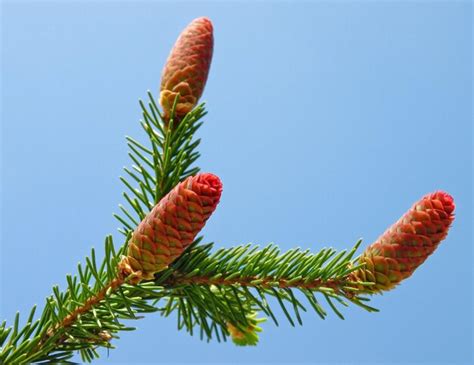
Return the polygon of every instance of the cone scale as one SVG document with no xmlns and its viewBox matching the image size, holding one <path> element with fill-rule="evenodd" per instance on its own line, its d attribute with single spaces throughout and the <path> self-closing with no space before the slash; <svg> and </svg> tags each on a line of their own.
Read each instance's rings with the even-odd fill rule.
<svg viewBox="0 0 474 365">
<path fill-rule="evenodd" d="M 393 225 L 363 252 L 358 261 L 366 265 L 351 274 L 351 280 L 375 283 L 370 286 L 361 286 L 361 290 L 371 293 L 389 290 L 393 288 L 403 280 L 407 278 L 435 251 L 439 244 L 447 235 L 450 226 L 454 218 L 454 211 L 455 207 L 453 199 L 450 195 L 444 192 L 436 192 L 427 195 L 417 202 Z"/>
<path fill-rule="evenodd" d="M 164 112 L 164 118 L 167 122 L 171 116 L 173 105 L 177 97 L 174 117 L 179 121 L 195 107 L 203 92 L 207 80 L 213 53 L 213 27 L 211 22 L 208 18 L 202 17 L 194 20 L 185 28 L 178 38 L 168 58 L 163 70 L 162 75 L 160 94 L 160 103 Z"/>
<path fill-rule="evenodd" d="M 207 173 L 203 173 L 188 178 L 179 184 L 160 201 L 142 221 L 133 233 L 128 245 L 127 255 L 121 264 L 122 270 L 128 273 L 135 272 L 140 272 L 140 279 L 152 279 L 154 274 L 167 268 L 194 240 L 216 208 L 219 202 L 222 190 L 222 183 L 217 176 Z"/>
</svg>

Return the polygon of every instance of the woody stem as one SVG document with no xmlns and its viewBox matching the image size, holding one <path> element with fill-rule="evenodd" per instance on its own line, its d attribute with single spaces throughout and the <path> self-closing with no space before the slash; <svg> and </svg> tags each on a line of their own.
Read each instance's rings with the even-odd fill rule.
<svg viewBox="0 0 474 365">
<path fill-rule="evenodd" d="M 239 277 L 228 279 L 222 277 L 218 278 L 213 278 L 206 276 L 195 276 L 188 278 L 176 274 L 165 281 L 164 285 L 168 287 L 187 285 L 201 285 L 206 286 L 210 285 L 225 286 L 236 285 L 250 287 L 259 287 L 265 289 L 274 287 L 283 288 L 296 288 L 312 290 L 316 290 L 320 288 L 329 288 L 334 290 L 335 292 L 342 293 L 348 297 L 352 297 L 351 291 L 352 281 L 347 277 L 343 278 L 323 280 L 319 279 L 308 281 L 303 279 L 295 280 L 288 280 L 280 278 L 275 278 L 270 276 L 262 278 L 252 276 L 244 277 Z"/>
<path fill-rule="evenodd" d="M 76 322 L 79 316 L 90 311 L 95 306 L 101 302 L 106 296 L 111 294 L 127 281 L 127 278 L 122 275 L 119 275 L 107 284 L 96 294 L 87 299 L 84 304 L 78 307 L 64 318 L 63 320 L 49 328 L 38 343 L 38 344 L 31 353 L 39 352 L 49 338 L 53 337 L 60 330 L 68 328 Z M 55 343 L 60 344 L 64 342 L 67 336 L 61 335 Z"/>
</svg>

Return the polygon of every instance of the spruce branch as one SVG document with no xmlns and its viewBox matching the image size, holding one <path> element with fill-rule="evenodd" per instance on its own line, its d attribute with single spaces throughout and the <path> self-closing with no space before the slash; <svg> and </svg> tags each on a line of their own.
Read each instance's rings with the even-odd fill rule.
<svg viewBox="0 0 474 365">
<path fill-rule="evenodd" d="M 237 345 L 255 345 L 258 341 L 259 323 L 270 317 L 277 326 L 279 322 L 273 308 L 278 306 L 286 320 L 293 326 L 303 323 L 303 313 L 311 309 L 324 320 L 330 310 L 344 320 L 340 306 L 354 304 L 370 312 L 378 311 L 367 303 L 370 295 L 392 289 L 416 270 L 446 236 L 453 219 L 454 204 L 451 196 L 441 191 L 423 197 L 397 222 L 359 256 L 355 257 L 360 240 L 349 250 L 322 249 L 315 253 L 297 248 L 282 252 L 274 243 L 263 247 L 248 244 L 214 250 L 214 243 L 203 244 L 197 234 L 217 206 L 222 188 L 219 178 L 210 174 L 197 174 L 200 170 L 194 164 L 199 157 L 198 147 L 201 140 L 194 138 L 206 113 L 203 104 L 196 106 L 204 88 L 212 55 L 212 25 L 207 18 L 198 18 L 185 30 L 173 49 L 164 70 L 160 93 L 161 113 L 152 94 L 148 92 L 149 101 L 140 101 L 143 118 L 140 122 L 147 138 L 146 144 L 126 136 L 132 167 L 124 167 L 125 175 L 120 178 L 126 189 L 123 195 L 125 202 L 115 216 L 122 226 L 119 230 L 124 237 L 117 250 L 111 236 L 105 237 L 103 258 L 99 261 L 95 249 L 77 268 L 77 275 L 67 275 L 65 288 L 54 287 L 38 317 L 34 305 L 23 324 L 18 312 L 11 326 L 0 324 L 0 364 L 49 363 L 67 363 L 77 350 L 85 363 L 99 357 L 98 348 L 114 349 L 113 340 L 118 339 L 121 331 L 135 330 L 122 321 L 140 319 L 147 313 L 156 312 L 165 317 L 176 314 L 178 330 L 185 330 L 192 335 L 196 333 L 204 340 L 226 341 L 229 335 Z M 192 63 L 181 70 L 183 60 Z"/>
<path fill-rule="evenodd" d="M 326 248 L 315 254 L 308 250 L 294 249 L 281 254 L 278 247 L 272 244 L 260 250 L 258 246 L 245 245 L 227 249 L 219 249 L 214 254 L 209 254 L 209 246 L 202 249 L 199 245 L 186 253 L 169 269 L 157 275 L 155 283 L 172 292 L 184 288 L 188 294 L 188 301 L 195 297 L 204 298 L 215 289 L 236 305 L 233 311 L 244 314 L 233 318 L 232 324 L 242 326 L 247 325 L 245 312 L 260 311 L 272 319 L 278 326 L 278 321 L 269 305 L 268 298 L 272 297 L 276 299 L 291 324 L 295 325 L 295 318 L 298 323 L 302 324 L 300 310 L 307 311 L 306 307 L 298 300 L 295 291 L 302 293 L 312 308 L 324 319 L 327 314 L 314 294 L 320 294 L 339 317 L 344 318 L 334 305 L 333 300 L 347 306 L 346 300 L 360 306 L 369 311 L 377 310 L 363 303 L 369 299 L 360 295 L 358 286 L 372 283 L 352 282 L 350 274 L 361 267 L 353 257 L 360 244 L 359 240 L 352 250 L 338 252 L 334 249 Z M 176 301 L 176 310 L 185 311 L 184 304 Z M 240 302 L 250 306 L 246 311 L 238 307 Z M 290 309 L 286 308 L 285 303 L 289 304 Z M 194 290 L 196 295 L 189 296 Z M 291 310 L 294 316 L 289 315 Z"/>
<path fill-rule="evenodd" d="M 119 230 L 125 235 L 124 244 L 116 251 L 111 235 L 105 238 L 105 258 L 99 264 L 94 248 L 84 265 L 78 264 L 78 275 L 67 275 L 67 288 L 61 291 L 55 286 L 52 295 L 48 297 L 40 317 L 34 321 L 36 306 L 32 310 L 22 328 L 18 313 L 11 328 L 4 322 L 0 327 L 0 362 L 7 364 L 38 362 L 54 363 L 69 361 L 77 350 L 85 363 L 99 357 L 98 348 L 114 349 L 112 341 L 119 338 L 119 333 L 136 329 L 122 324 L 123 320 L 140 318 L 147 313 L 157 312 L 166 317 L 176 312 L 178 329 L 184 329 L 192 335 L 196 333 L 204 340 L 226 341 L 229 336 L 239 345 L 257 344 L 259 331 L 257 313 L 272 319 L 275 324 L 280 324 L 273 308 L 276 304 L 292 326 L 303 323 L 302 313 L 310 308 L 324 320 L 329 310 L 344 319 L 340 306 L 355 304 L 368 311 L 377 311 L 368 304 L 370 294 L 376 293 L 387 269 L 394 270 L 394 257 L 400 254 L 399 262 L 407 262 L 403 255 L 422 255 L 422 259 L 413 259 L 405 278 L 431 253 L 445 236 L 452 220 L 454 207 L 449 196 L 438 193 L 425 197 L 399 222 L 395 231 L 388 231 L 361 256 L 354 258 L 361 241 L 350 250 L 338 252 L 331 248 L 325 248 L 316 253 L 296 248 L 282 254 L 276 245 L 271 244 L 263 248 L 247 245 L 219 249 L 213 252 L 213 243 L 203 244 L 200 237 L 166 269 L 155 274 L 152 281 L 128 272 L 126 276 L 120 266 L 133 233 L 157 202 L 161 201 L 172 188 L 200 170 L 192 165 L 199 155 L 195 150 L 200 141 L 193 139 L 205 113 L 203 106 L 199 106 L 181 120 L 177 127 L 173 127 L 173 117 L 166 126 L 149 92 L 150 101 L 147 108 L 141 101 L 144 119 L 142 125 L 148 139 L 148 144 L 143 144 L 127 136 L 133 167 L 124 169 L 129 177 L 121 179 L 129 193 L 123 194 L 130 207 L 119 206 L 123 215 L 115 215 L 124 226 Z M 430 249 L 408 249 L 412 242 L 431 242 L 434 246 Z M 397 246 L 387 246 L 386 239 L 397 238 Z M 400 280 L 390 273 L 391 280 Z M 408 240 L 408 246 L 403 246 L 403 240 Z"/>
</svg>

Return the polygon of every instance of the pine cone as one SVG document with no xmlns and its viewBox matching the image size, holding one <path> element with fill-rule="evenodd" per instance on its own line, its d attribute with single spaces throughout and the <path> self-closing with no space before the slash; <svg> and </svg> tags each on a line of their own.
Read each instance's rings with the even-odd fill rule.
<svg viewBox="0 0 474 365">
<path fill-rule="evenodd" d="M 427 195 L 419 201 L 379 238 L 364 251 L 359 260 L 360 263 L 365 263 L 365 267 L 353 272 L 350 279 L 353 281 L 374 282 L 374 285 L 358 288 L 366 292 L 373 293 L 392 289 L 403 280 L 407 278 L 434 252 L 438 245 L 447 235 L 450 226 L 454 218 L 455 205 L 451 196 L 444 192 L 436 192 Z"/>
<path fill-rule="evenodd" d="M 158 203 L 136 228 L 129 242 L 128 248 L 127 265 L 134 271 L 141 271 L 141 279 L 152 279 L 154 273 L 164 270 L 171 263 L 192 243 L 197 235 L 216 208 L 221 196 L 222 186 L 220 179 L 216 176 L 208 173 L 204 173 L 188 178 L 179 184 Z"/>
<path fill-rule="evenodd" d="M 202 94 L 206 83 L 213 53 L 213 27 L 211 22 L 208 18 L 202 17 L 194 20 L 185 28 L 178 38 L 169 56 L 162 73 L 160 103 L 163 108 L 165 121 L 169 120 L 173 105 L 177 96 L 178 98 L 175 114 L 177 122 L 194 108 Z"/>
</svg>

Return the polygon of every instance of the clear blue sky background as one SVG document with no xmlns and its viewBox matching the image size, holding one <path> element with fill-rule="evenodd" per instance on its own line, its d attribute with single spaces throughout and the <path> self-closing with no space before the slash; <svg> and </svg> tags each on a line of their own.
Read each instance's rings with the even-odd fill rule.
<svg viewBox="0 0 474 365">
<path fill-rule="evenodd" d="M 226 190 L 218 210 L 205 229 L 205 237 L 220 246 L 276 242 L 285 250 L 296 246 L 318 250 L 324 246 L 348 248 L 361 236 L 369 244 L 424 194 L 442 188 L 455 196 L 457 217 L 448 238 L 415 275 L 394 291 L 372 299 L 381 312 L 373 315 L 354 307 L 347 309 L 345 322 L 332 315 L 324 322 L 313 313 L 305 314 L 303 328 L 267 323 L 258 348 L 237 348 L 230 344 L 206 343 L 177 330 L 175 320 L 151 315 L 137 323 L 138 332 L 124 334 L 114 350 L 99 363 L 254 363 L 381 362 L 470 363 L 472 359 L 472 240 L 472 10 L 470 2 L 231 2 L 142 2 L 4 3 L 2 21 L 2 118 L 1 317 L 11 321 L 16 310 L 26 313 L 33 303 L 42 303 L 54 284 L 64 285 L 66 273 L 74 273 L 76 265 L 93 247 L 101 248 L 104 235 L 115 232 L 118 225 L 111 214 L 122 201 L 119 177 L 123 165 L 130 165 L 123 136 L 143 137 L 138 122 L 140 115 L 137 99 L 145 97 L 148 88 L 157 94 L 162 66 L 178 34 L 194 17 L 208 15 L 215 25 L 215 55 L 203 100 L 207 100 L 209 113 L 200 134 L 202 139 L 200 167 L 221 176 Z"/>
</svg>

